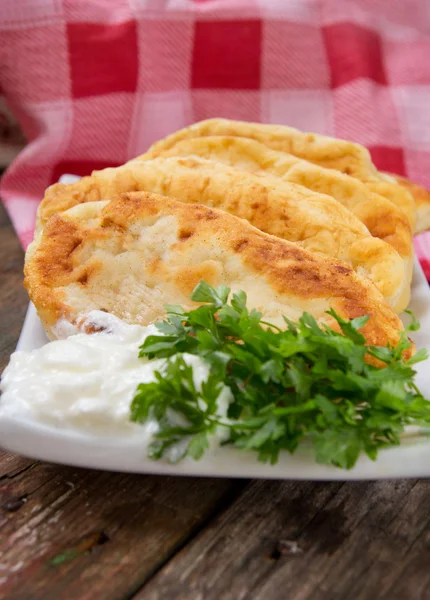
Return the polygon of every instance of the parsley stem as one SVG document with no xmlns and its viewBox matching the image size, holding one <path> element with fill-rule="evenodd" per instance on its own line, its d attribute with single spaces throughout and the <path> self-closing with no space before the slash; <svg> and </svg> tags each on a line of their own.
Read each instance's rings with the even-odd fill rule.
<svg viewBox="0 0 430 600">
<path fill-rule="evenodd" d="M 302 405 L 278 408 L 274 409 L 271 413 L 277 416 L 292 414 L 307 412 L 313 412 L 317 407 L 315 401 L 312 400 Z"/>
<path fill-rule="evenodd" d="M 282 329 L 281 329 L 277 326 L 271 323 L 261 320 L 260 319 L 260 323 L 264 325 L 268 326 L 278 331 L 278 332 L 282 332 Z"/>
</svg>

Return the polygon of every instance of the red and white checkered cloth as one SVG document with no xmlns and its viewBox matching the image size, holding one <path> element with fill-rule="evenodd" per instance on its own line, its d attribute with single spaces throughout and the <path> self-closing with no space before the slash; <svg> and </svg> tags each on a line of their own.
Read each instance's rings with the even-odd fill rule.
<svg viewBox="0 0 430 600">
<path fill-rule="evenodd" d="M 215 116 L 283 124 L 352 140 L 368 146 L 378 168 L 404 175 L 426 186 L 430 186 L 430 2 L 421 0 L 115 0 L 2 0 L 0 14 L 0 82 L 2 91 L 22 126 L 29 142 L 3 177 L 1 194 L 24 246 L 32 239 L 36 208 L 46 187 L 57 180 L 62 173 L 88 174 L 95 168 L 120 164 L 144 151 L 155 140 L 196 121 Z M 430 279 L 430 234 L 422 235 L 415 248 Z"/>
</svg>

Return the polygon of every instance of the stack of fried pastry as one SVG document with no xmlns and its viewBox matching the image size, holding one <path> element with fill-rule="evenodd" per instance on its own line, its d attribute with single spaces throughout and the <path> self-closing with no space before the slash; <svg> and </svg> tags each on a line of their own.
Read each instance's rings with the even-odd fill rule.
<svg viewBox="0 0 430 600">
<path fill-rule="evenodd" d="M 164 317 L 164 304 L 195 305 L 188 297 L 200 279 L 214 285 L 224 284 L 247 293 L 249 306 L 260 310 L 266 319 L 282 325 L 282 314 L 294 320 L 305 311 L 333 327 L 335 323 L 327 311 L 331 307 L 344 318 L 371 317 L 363 330 L 368 342 L 379 345 L 396 344 L 402 325 L 398 315 L 409 303 L 413 263 L 413 232 L 430 227 L 430 199 L 426 191 L 406 181 L 377 171 L 366 148 L 350 142 L 303 132 L 289 127 L 213 119 L 185 128 L 154 144 L 147 153 L 119 167 L 97 171 L 73 184 L 57 184 L 49 187 L 39 209 L 35 240 L 26 252 L 25 283 L 49 336 L 55 335 L 55 325 L 61 318 L 74 322 L 93 308 L 108 311 L 130 323 L 149 324 Z"/>
</svg>

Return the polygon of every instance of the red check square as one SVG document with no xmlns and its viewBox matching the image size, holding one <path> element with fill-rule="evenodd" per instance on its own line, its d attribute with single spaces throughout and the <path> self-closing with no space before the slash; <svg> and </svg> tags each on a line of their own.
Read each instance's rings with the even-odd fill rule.
<svg viewBox="0 0 430 600">
<path fill-rule="evenodd" d="M 330 75 L 322 33 L 320 28 L 304 23 L 296 23 L 288 21 L 270 20 L 265 23 L 263 32 L 262 85 L 263 89 L 277 89 L 285 91 L 294 91 L 304 89 L 328 89 L 330 85 Z"/>
<path fill-rule="evenodd" d="M 68 74 L 68 59 L 67 44 L 65 39 L 64 26 L 61 22 L 49 25 L 30 28 L 19 28 L 1 32 L 0 57 L 0 67 L 2 84 L 12 102 L 22 106 L 27 102 L 36 103 L 47 102 L 70 97 L 70 84 Z"/>
<path fill-rule="evenodd" d="M 389 172 L 400 175 L 406 175 L 405 163 L 404 158 L 404 153 L 402 148 L 396 148 L 380 146 L 369 147 L 373 162 L 379 170 Z"/>
<path fill-rule="evenodd" d="M 91 175 L 92 171 L 99 170 L 110 167 L 116 167 L 120 164 L 117 162 L 96 161 L 74 160 L 66 160 L 55 164 L 51 176 L 50 184 L 57 183 L 60 177 L 65 174 L 69 174 L 81 176 L 86 176 Z"/>
<path fill-rule="evenodd" d="M 195 28 L 192 69 L 192 88 L 209 89 L 260 89 L 260 65 L 262 30 L 261 20 L 236 20 L 234 21 L 196 21 Z"/>
<path fill-rule="evenodd" d="M 405 155 L 406 169 L 407 175 L 411 180 L 429 189 L 430 189 L 430 174 L 428 166 L 430 163 L 430 152 L 422 151 L 417 151 L 409 149 L 405 149 Z M 429 233 L 429 241 L 430 239 L 430 231 Z M 430 259 L 430 251 L 429 253 L 429 261 Z"/>
<path fill-rule="evenodd" d="M 142 19 L 138 26 L 138 31 L 140 50 L 141 71 L 143 75 L 139 80 L 139 91 L 159 92 L 183 90 L 189 89 L 190 83 L 191 63 L 194 33 L 194 24 L 191 20 L 147 19 Z"/>
<path fill-rule="evenodd" d="M 359 78 L 367 78 L 381 84 L 387 83 L 382 57 L 381 42 L 379 35 L 373 31 L 351 23 L 339 23 L 323 27 L 323 31 L 331 75 L 331 86 L 335 88 Z"/>
<path fill-rule="evenodd" d="M 104 25 L 92 23 L 67 23 L 67 33 L 69 48 L 69 55 L 72 83 L 72 93 L 75 98 L 118 92 L 133 92 L 137 89 L 138 67 L 138 49 L 136 23 L 131 21 L 123 23 Z"/>
</svg>

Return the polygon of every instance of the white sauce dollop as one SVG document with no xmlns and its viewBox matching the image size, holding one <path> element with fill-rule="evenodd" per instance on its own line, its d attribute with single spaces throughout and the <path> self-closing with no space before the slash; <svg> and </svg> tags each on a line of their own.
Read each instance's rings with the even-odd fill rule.
<svg viewBox="0 0 430 600">
<path fill-rule="evenodd" d="M 158 333 L 154 326 L 144 327 L 128 324 L 110 314 L 99 311 L 91 311 L 82 323 L 82 329 L 89 326 L 102 330 L 94 334 L 81 333 L 66 323 L 59 323 L 56 331 L 57 337 L 65 337 L 30 352 L 17 351 L 13 354 L 1 380 L 0 417 L 9 417 L 36 421 L 61 428 L 69 428 L 99 435 L 138 435 L 148 444 L 158 429 L 158 423 L 150 418 L 142 425 L 130 422 L 130 405 L 139 383 L 155 381 L 154 371 L 163 371 L 165 359 L 146 360 L 138 358 L 139 347 L 147 336 Z M 208 366 L 198 357 L 185 353 L 184 360 L 193 367 L 193 376 L 197 389 L 208 376 Z M 219 397 L 219 417 L 225 417 L 227 410 L 230 391 L 226 387 Z M 223 437 L 222 431 L 213 438 Z"/>
</svg>

